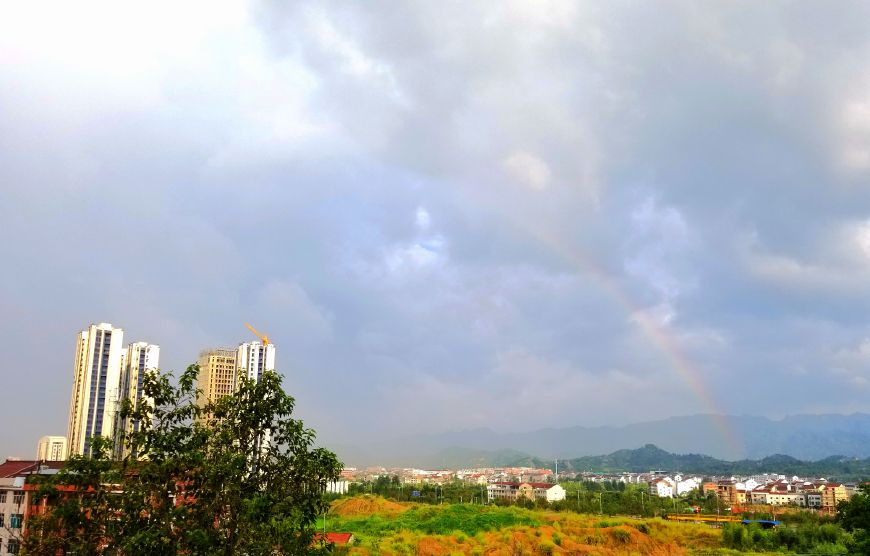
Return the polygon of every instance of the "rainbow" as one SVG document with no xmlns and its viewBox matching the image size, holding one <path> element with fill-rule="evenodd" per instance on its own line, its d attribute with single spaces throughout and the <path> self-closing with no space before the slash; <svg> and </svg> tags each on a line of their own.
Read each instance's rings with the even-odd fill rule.
<svg viewBox="0 0 870 556">
<path fill-rule="evenodd" d="M 522 226 L 523 230 L 552 252 L 584 273 L 592 276 L 599 284 L 632 318 L 639 326 L 644 336 L 663 354 L 671 368 L 681 377 L 709 413 L 724 442 L 733 454 L 740 454 L 743 450 L 738 438 L 728 423 L 717 401 L 707 387 L 699 369 L 679 347 L 672 337 L 623 291 L 605 270 L 592 259 L 574 247 L 566 245 L 555 237 L 546 235 L 543 230 Z"/>
</svg>

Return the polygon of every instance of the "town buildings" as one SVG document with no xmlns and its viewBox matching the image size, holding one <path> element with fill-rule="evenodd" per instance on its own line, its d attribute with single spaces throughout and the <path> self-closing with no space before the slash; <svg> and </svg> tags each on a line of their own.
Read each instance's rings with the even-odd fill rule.
<svg viewBox="0 0 870 556">
<path fill-rule="evenodd" d="M 701 478 L 695 477 L 685 478 L 678 474 L 672 478 L 668 476 L 654 479 L 649 483 L 650 487 L 650 494 L 662 497 L 669 497 L 680 496 L 701 488 Z"/>
<path fill-rule="evenodd" d="M 531 482 L 496 482 L 487 486 L 487 499 L 491 502 L 498 500 L 513 502 L 521 499 L 525 499 L 533 501 L 542 500 L 548 502 L 554 502 L 564 500 L 566 494 L 564 489 L 560 484 Z"/>
<path fill-rule="evenodd" d="M 807 481 L 794 477 L 790 480 L 783 478 L 766 480 L 762 485 L 751 478 L 742 482 L 735 479 L 722 480 L 717 483 L 717 495 L 725 506 L 738 508 L 749 505 L 794 506 L 815 509 L 828 513 L 834 513 L 839 502 L 850 499 L 854 492 L 849 486 L 841 483 L 827 481 L 822 479 Z"/>
</svg>

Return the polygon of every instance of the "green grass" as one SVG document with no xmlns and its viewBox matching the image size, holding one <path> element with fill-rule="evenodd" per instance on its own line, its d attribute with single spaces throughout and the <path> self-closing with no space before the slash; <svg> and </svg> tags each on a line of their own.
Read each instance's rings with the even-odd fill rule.
<svg viewBox="0 0 870 556">
<path fill-rule="evenodd" d="M 419 506 L 395 516 L 383 517 L 378 515 L 354 517 L 329 517 L 327 523 L 328 530 L 353 532 L 368 535 L 386 535 L 403 530 L 416 531 L 432 535 L 450 534 L 459 531 L 469 536 L 473 536 L 480 532 L 497 530 L 518 525 L 539 526 L 539 522 L 531 511 L 513 507 L 484 507 L 467 504 L 455 504 L 446 506 Z"/>
</svg>

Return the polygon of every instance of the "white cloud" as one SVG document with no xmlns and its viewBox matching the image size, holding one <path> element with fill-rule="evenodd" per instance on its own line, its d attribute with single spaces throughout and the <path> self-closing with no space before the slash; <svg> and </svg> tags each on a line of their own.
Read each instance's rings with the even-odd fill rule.
<svg viewBox="0 0 870 556">
<path fill-rule="evenodd" d="M 544 190 L 548 185 L 551 178 L 551 172 L 549 166 L 539 157 L 532 153 L 525 151 L 515 151 L 504 160 L 504 166 L 509 175 L 518 182 L 534 190 Z"/>
<path fill-rule="evenodd" d="M 430 226 L 431 222 L 431 218 L 429 212 L 423 207 L 418 207 L 415 213 L 415 224 L 419 231 L 424 232 L 428 230 Z"/>
<path fill-rule="evenodd" d="M 439 265 L 446 261 L 446 242 L 441 237 L 434 237 L 427 241 L 415 242 L 409 244 L 396 246 L 386 252 L 384 260 L 386 267 L 392 274 L 401 275 Z"/>
<path fill-rule="evenodd" d="M 870 386 L 870 338 L 863 338 L 856 345 L 838 349 L 831 355 L 830 359 L 832 372 L 842 380 L 855 387 L 864 388 Z"/>
<path fill-rule="evenodd" d="M 798 290 L 824 291 L 841 295 L 862 294 L 870 277 L 870 221 L 846 219 L 836 223 L 822 231 L 812 244 L 804 247 L 802 256 L 774 252 L 764 247 L 756 233 L 743 234 L 738 243 L 738 252 L 743 264 L 750 274 L 767 282 Z"/>
<path fill-rule="evenodd" d="M 681 212 L 673 207 L 663 206 L 652 196 L 647 196 L 630 211 L 631 230 L 627 239 L 629 255 L 623 263 L 627 272 L 640 281 L 648 284 L 657 294 L 662 301 L 662 306 L 669 306 L 686 289 L 693 287 L 694 280 L 686 269 L 684 261 L 692 245 L 692 240 L 689 228 Z"/>
</svg>

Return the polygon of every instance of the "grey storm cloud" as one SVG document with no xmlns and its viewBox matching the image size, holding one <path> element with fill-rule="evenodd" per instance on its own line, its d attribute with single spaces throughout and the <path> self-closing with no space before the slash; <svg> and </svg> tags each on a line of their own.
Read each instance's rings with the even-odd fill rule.
<svg viewBox="0 0 870 556">
<path fill-rule="evenodd" d="M 201 348 L 243 341 L 247 321 L 268 332 L 278 346 L 278 363 L 303 418 L 328 442 L 486 426 L 509 431 L 554 425 L 624 423 L 711 410 L 673 365 L 674 350 L 689 362 L 723 412 L 772 415 L 870 410 L 870 297 L 865 293 L 870 273 L 870 10 L 866 3 L 753 2 L 517 2 L 300 2 L 154 3 L 133 8 L 106 1 L 60 6 L 49 19 L 37 2 L 3 7 L 0 19 L 0 251 L 0 315 L 5 423 L 0 445 L 8 454 L 29 455 L 39 436 L 65 431 L 75 332 L 93 321 L 124 326 L 128 338 L 160 343 L 163 368 L 179 370 L 194 360 Z"/>
</svg>

